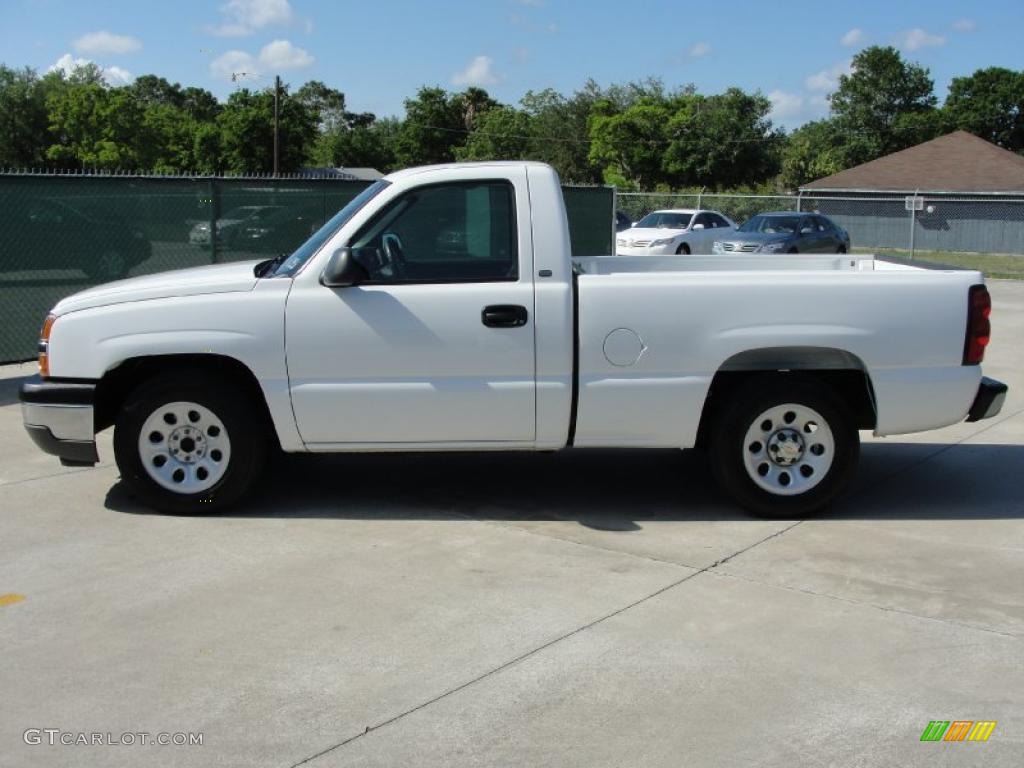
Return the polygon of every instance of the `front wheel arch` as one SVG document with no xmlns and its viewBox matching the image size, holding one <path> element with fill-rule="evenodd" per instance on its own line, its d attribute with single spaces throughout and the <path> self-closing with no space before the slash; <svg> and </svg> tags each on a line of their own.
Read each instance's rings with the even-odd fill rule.
<svg viewBox="0 0 1024 768">
<path fill-rule="evenodd" d="M 216 354 L 173 354 L 129 358 L 105 372 L 97 384 L 94 410 L 94 427 L 97 432 L 113 425 L 119 411 L 129 394 L 139 386 L 152 378 L 171 375 L 184 370 L 215 377 L 230 382 L 259 407 L 261 416 L 268 431 L 277 441 L 277 434 L 264 393 L 254 373 L 245 363 L 231 356 Z"/>
</svg>

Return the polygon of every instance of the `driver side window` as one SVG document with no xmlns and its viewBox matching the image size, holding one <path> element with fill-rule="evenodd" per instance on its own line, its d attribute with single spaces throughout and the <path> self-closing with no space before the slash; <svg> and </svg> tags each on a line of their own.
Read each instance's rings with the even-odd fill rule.
<svg viewBox="0 0 1024 768">
<path fill-rule="evenodd" d="M 433 283 L 511 281 L 518 280 L 518 265 L 513 188 L 508 181 L 482 181 L 426 186 L 412 190 L 393 201 L 358 233 L 352 241 L 353 256 L 369 271 L 371 283 Z"/>
</svg>

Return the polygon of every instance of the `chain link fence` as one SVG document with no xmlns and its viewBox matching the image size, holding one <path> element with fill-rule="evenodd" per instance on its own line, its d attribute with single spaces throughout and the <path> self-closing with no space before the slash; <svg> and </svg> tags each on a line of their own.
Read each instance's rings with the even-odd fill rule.
<svg viewBox="0 0 1024 768">
<path fill-rule="evenodd" d="M 739 224 L 757 213 L 772 211 L 803 211 L 823 214 L 848 231 L 854 248 L 860 250 L 893 250 L 912 258 L 922 254 L 938 261 L 945 257 L 957 261 L 962 254 L 1000 255 L 1005 257 L 1012 273 L 1024 272 L 1024 197 L 957 197 L 938 195 L 841 196 L 825 195 L 782 195 L 627 193 L 617 195 L 619 209 L 635 222 L 651 211 L 668 208 L 701 208 L 719 211 Z"/>
<path fill-rule="evenodd" d="M 63 297 L 100 283 L 127 277 L 222 262 L 267 258 L 292 251 L 369 183 L 328 177 L 194 177 L 0 173 L 0 363 L 34 358 L 39 328 L 46 312 Z M 570 231 L 575 255 L 610 254 L 615 191 L 607 187 L 565 187 L 563 192 L 570 215 Z"/>
</svg>

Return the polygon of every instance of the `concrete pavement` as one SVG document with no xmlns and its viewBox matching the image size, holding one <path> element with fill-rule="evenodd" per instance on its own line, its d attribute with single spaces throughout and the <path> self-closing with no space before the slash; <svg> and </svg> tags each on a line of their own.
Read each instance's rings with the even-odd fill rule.
<svg viewBox="0 0 1024 768">
<path fill-rule="evenodd" d="M 273 468 L 259 495 L 236 515 L 201 518 L 155 516 L 133 502 L 119 485 L 107 433 L 101 437 L 101 466 L 69 471 L 36 450 L 22 430 L 15 388 L 33 366 L 0 368 L 0 593 L 25 597 L 0 607 L 0 766 L 416 766 L 1019 765 L 1024 751 L 1024 417 L 1024 283 L 992 282 L 994 338 L 984 370 L 1012 387 L 1000 418 L 915 436 L 866 441 L 856 487 L 835 509 L 815 520 L 765 522 L 742 515 L 713 487 L 701 456 L 671 451 L 582 451 L 563 454 L 289 457 Z M 22 735 L 29 728 L 91 733 L 203 733 L 203 745 L 28 745 Z M 998 720 L 987 743 L 921 743 L 920 736 L 930 720 Z"/>
</svg>

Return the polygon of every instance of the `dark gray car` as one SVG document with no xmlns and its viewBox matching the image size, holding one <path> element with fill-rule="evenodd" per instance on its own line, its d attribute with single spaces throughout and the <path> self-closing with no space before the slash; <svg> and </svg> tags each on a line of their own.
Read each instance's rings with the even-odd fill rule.
<svg viewBox="0 0 1024 768">
<path fill-rule="evenodd" d="M 847 253 L 851 246 L 849 234 L 825 216 L 798 212 L 773 212 L 755 215 L 738 228 L 730 237 L 713 242 L 712 253 Z"/>
</svg>

